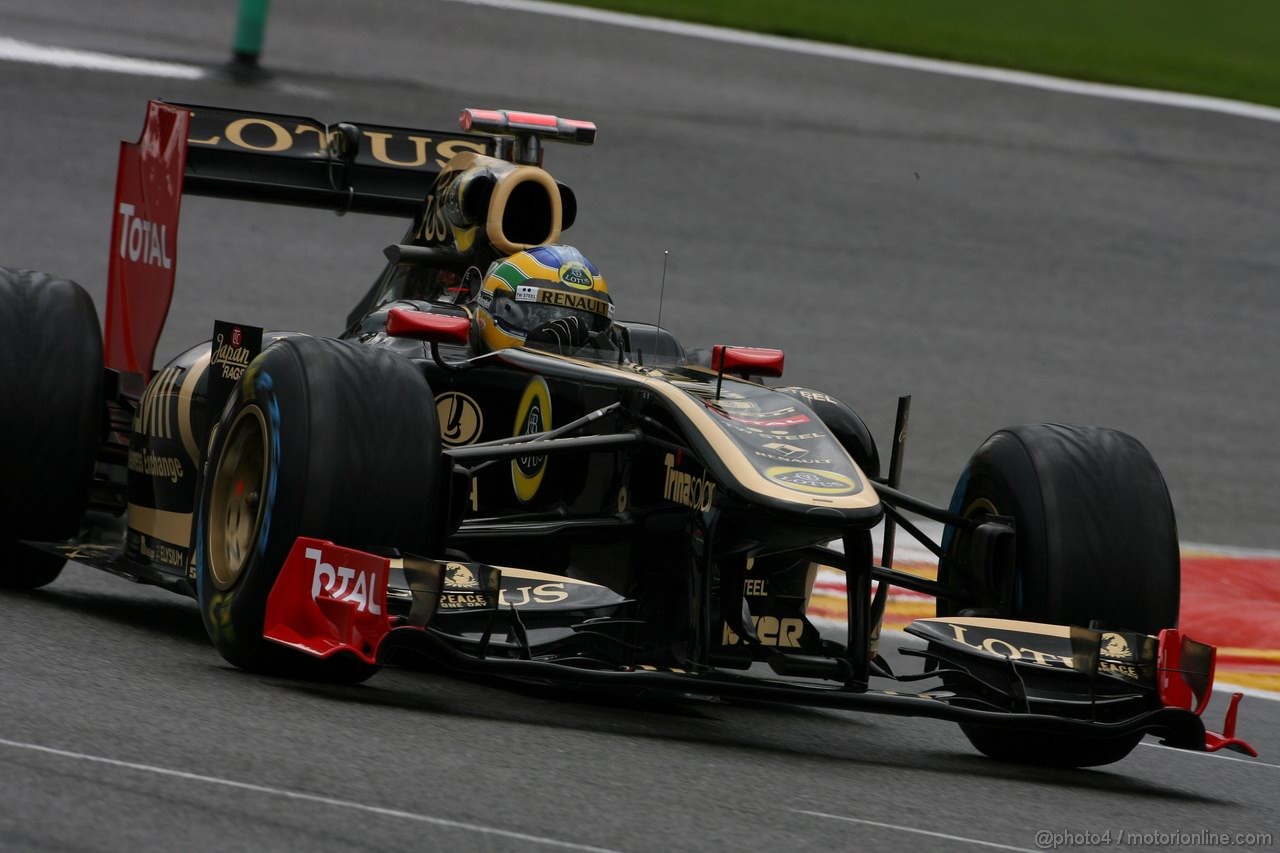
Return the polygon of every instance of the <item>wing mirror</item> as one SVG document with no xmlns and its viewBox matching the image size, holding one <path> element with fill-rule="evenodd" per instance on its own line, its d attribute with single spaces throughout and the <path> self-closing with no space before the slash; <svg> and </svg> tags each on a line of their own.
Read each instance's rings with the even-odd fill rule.
<svg viewBox="0 0 1280 853">
<path fill-rule="evenodd" d="M 468 345 L 471 323 L 465 316 L 430 313 L 398 308 L 393 308 L 388 313 L 387 334 L 393 337 L 400 337 L 414 339 L 436 344 Z"/>
<path fill-rule="evenodd" d="M 714 345 L 712 352 L 712 368 L 719 373 L 727 372 L 742 375 L 753 375 L 773 377 L 783 376 L 784 354 L 783 350 L 751 347 L 732 347 L 724 345 Z"/>
<path fill-rule="evenodd" d="M 716 400 L 720 397 L 724 372 L 735 373 L 744 377 L 750 375 L 779 377 L 783 375 L 784 355 L 783 350 L 751 347 L 733 347 L 725 345 L 713 345 L 711 367 L 717 371 Z"/>
</svg>

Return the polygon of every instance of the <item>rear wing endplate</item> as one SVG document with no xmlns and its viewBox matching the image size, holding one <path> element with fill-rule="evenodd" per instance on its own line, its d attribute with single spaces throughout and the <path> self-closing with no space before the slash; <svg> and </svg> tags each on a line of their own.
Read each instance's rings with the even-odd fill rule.
<svg viewBox="0 0 1280 853">
<path fill-rule="evenodd" d="M 151 101 L 140 141 L 121 144 L 114 207 L 104 340 L 106 366 L 150 377 L 155 349 L 169 309 L 176 274 L 178 225 L 182 196 L 187 194 L 363 213 L 416 218 L 441 167 L 454 155 L 468 150 L 486 154 L 493 152 L 494 138 L 451 131 L 419 130 L 371 124 L 326 124 L 310 118 Z"/>
</svg>

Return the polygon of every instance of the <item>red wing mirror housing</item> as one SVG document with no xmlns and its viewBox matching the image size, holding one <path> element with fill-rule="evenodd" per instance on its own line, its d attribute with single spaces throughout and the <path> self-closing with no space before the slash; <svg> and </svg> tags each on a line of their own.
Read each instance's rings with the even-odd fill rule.
<svg viewBox="0 0 1280 853">
<path fill-rule="evenodd" d="M 415 339 L 438 344 L 468 345 L 471 323 L 468 317 L 454 315 L 438 314 L 395 308 L 388 312 L 387 334 L 391 336 Z"/>
<path fill-rule="evenodd" d="M 784 351 L 777 349 L 746 347 L 733 347 L 725 345 L 715 345 L 712 350 L 712 368 L 718 372 L 724 372 L 772 377 L 779 377 L 783 376 L 784 360 Z"/>
<path fill-rule="evenodd" d="M 589 121 L 562 118 L 550 115 L 507 110 L 491 110 L 467 108 L 460 114 L 460 125 L 465 132 L 520 135 L 524 134 L 589 146 L 594 143 L 597 131 L 596 125 Z"/>
</svg>

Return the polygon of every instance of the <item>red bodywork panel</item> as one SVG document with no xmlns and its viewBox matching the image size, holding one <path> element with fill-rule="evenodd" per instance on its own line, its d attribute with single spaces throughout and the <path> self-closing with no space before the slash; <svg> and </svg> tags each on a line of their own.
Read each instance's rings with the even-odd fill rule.
<svg viewBox="0 0 1280 853">
<path fill-rule="evenodd" d="M 1163 629 L 1158 636 L 1157 685 L 1162 705 L 1191 710 L 1197 715 L 1202 715 L 1210 700 L 1216 664 L 1216 648 L 1190 639 L 1176 629 Z M 1239 705 L 1243 697 L 1242 693 L 1234 693 L 1223 723 L 1223 733 L 1205 732 L 1205 750 L 1211 752 L 1226 748 L 1256 757 L 1258 753 L 1250 744 L 1234 736 Z"/>
<path fill-rule="evenodd" d="M 471 321 L 467 317 L 424 312 L 395 308 L 388 312 L 387 334 L 394 337 L 404 337 L 438 343 L 466 345 L 469 340 Z"/>
<path fill-rule="evenodd" d="M 596 125 L 588 121 L 561 118 L 553 115 L 531 113 L 519 111 L 467 108 L 461 112 L 459 122 L 462 129 L 468 132 L 506 134 L 526 134 L 584 145 L 594 144 L 597 131 Z"/>
<path fill-rule="evenodd" d="M 344 138 L 333 125 L 305 117 L 150 101 L 140 140 L 121 144 L 114 204 L 104 339 L 104 362 L 109 368 L 150 378 L 156 346 L 169 310 L 176 276 L 180 203 L 184 194 L 411 218 L 419 213 L 442 164 L 461 150 L 494 151 L 495 141 L 451 131 L 401 128 L 372 124 L 350 125 L 360 144 L 345 150 L 331 141 Z"/>
<path fill-rule="evenodd" d="M 268 639 L 320 658 L 327 658 L 338 652 L 350 652 L 369 664 L 376 664 L 379 645 L 393 626 L 387 611 L 387 588 L 390 560 L 366 552 L 340 547 L 329 541 L 298 537 L 269 594 L 264 623 L 264 636 Z"/>
<path fill-rule="evenodd" d="M 712 369 L 732 373 L 742 373 L 759 376 L 778 377 L 783 376 L 784 354 L 783 350 L 751 347 L 732 347 L 724 345 L 714 345 L 712 352 Z"/>
<path fill-rule="evenodd" d="M 153 100 L 149 105 L 146 123 L 138 143 L 121 143 L 114 207 L 104 340 L 105 366 L 124 372 L 138 373 L 150 379 L 156 346 L 168 312 L 175 280 L 179 215 L 186 158 L 189 112 Z"/>
</svg>

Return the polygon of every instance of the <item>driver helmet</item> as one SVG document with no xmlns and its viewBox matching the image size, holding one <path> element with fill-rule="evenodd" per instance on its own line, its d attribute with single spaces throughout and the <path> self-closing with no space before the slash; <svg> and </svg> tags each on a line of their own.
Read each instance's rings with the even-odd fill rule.
<svg viewBox="0 0 1280 853">
<path fill-rule="evenodd" d="M 587 344 L 592 336 L 608 332 L 615 311 L 605 281 L 594 264 L 575 248 L 565 245 L 546 245 L 523 251 L 493 263 L 483 281 L 477 301 L 476 314 L 480 349 L 491 351 L 518 346 L 542 344 L 572 350 Z"/>
</svg>

